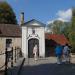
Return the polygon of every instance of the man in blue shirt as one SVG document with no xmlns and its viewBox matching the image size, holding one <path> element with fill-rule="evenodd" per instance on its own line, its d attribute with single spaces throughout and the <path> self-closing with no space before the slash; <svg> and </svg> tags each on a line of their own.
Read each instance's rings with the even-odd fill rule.
<svg viewBox="0 0 75 75">
<path fill-rule="evenodd" d="M 57 64 L 61 64 L 62 62 L 62 53 L 63 47 L 59 44 L 58 43 L 55 49 L 55 53 L 57 58 Z"/>
</svg>

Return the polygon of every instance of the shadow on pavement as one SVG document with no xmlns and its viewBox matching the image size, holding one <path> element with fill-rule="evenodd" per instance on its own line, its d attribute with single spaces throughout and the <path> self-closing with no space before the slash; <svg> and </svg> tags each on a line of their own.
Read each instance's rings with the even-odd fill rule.
<svg viewBox="0 0 75 75">
<path fill-rule="evenodd" d="M 41 64 L 43 65 L 30 66 L 23 66 L 21 70 L 21 73 L 18 75 L 75 75 L 75 64 L 63 64 L 59 65 L 55 64 Z M 12 71 L 12 75 L 17 75 L 18 69 L 18 67 L 14 67 Z"/>
</svg>

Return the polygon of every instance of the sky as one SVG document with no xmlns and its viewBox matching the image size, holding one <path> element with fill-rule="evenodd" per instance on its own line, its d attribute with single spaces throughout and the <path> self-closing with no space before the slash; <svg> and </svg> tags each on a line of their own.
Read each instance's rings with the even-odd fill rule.
<svg viewBox="0 0 75 75">
<path fill-rule="evenodd" d="M 23 12 L 24 12 L 24 16 L 25 20 L 24 21 L 26 22 L 30 20 L 35 19 L 42 22 L 46 24 L 52 22 L 52 21 L 57 19 L 65 21 L 69 21 L 71 17 L 72 11 L 71 13 L 71 8 L 74 7 L 75 7 L 75 0 L 4 0 L 6 1 L 10 4 L 14 11 L 16 15 L 18 22 L 19 24 L 20 18 L 20 13 Z"/>
</svg>

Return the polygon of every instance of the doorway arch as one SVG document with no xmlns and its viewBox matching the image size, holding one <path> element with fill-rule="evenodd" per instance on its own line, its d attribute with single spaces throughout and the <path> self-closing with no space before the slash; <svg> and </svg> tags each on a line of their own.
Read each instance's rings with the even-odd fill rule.
<svg viewBox="0 0 75 75">
<path fill-rule="evenodd" d="M 33 53 L 33 49 L 36 44 L 38 48 L 38 52 L 37 53 L 39 57 L 39 40 L 35 38 L 32 38 L 28 40 L 28 58 L 33 58 L 34 57 Z"/>
</svg>

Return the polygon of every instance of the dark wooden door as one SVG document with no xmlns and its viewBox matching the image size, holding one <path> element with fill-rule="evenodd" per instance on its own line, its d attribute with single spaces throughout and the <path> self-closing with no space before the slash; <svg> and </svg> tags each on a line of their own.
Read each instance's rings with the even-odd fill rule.
<svg viewBox="0 0 75 75">
<path fill-rule="evenodd" d="M 55 41 L 50 39 L 51 40 L 45 39 L 45 56 L 47 57 L 51 56 L 55 56 L 55 48 L 57 44 Z"/>
<path fill-rule="evenodd" d="M 29 58 L 33 58 L 33 49 L 35 45 L 36 43 L 38 47 L 38 56 L 39 54 L 39 40 L 37 39 L 29 39 L 28 42 L 28 56 Z"/>
</svg>

